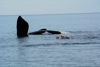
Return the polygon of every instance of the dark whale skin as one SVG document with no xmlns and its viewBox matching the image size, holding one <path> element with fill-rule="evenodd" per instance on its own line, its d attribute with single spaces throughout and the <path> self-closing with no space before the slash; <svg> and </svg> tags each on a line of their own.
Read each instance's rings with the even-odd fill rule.
<svg viewBox="0 0 100 67">
<path fill-rule="evenodd" d="M 17 36 L 20 37 L 28 36 L 28 35 L 27 32 L 28 34 L 29 25 L 20 15 L 17 20 Z"/>
</svg>

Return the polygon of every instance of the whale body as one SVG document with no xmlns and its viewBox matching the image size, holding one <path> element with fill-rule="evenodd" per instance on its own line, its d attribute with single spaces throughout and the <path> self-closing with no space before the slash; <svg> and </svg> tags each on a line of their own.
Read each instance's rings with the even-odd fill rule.
<svg viewBox="0 0 100 67">
<path fill-rule="evenodd" d="M 72 39 L 66 36 L 57 36 L 56 39 Z"/>
<path fill-rule="evenodd" d="M 28 36 L 28 34 L 29 25 L 20 15 L 17 20 L 17 36 L 19 37 L 23 37 Z M 29 33 L 29 35 L 40 35 L 46 32 L 50 33 L 51 34 L 61 34 L 61 32 L 57 31 L 50 30 L 44 29 L 40 29 L 40 30 L 32 32 Z"/>
</svg>

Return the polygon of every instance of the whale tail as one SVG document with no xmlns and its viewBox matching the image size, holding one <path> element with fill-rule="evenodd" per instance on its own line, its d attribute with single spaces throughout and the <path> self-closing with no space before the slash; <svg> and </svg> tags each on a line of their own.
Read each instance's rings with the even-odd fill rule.
<svg viewBox="0 0 100 67">
<path fill-rule="evenodd" d="M 17 20 L 17 36 L 20 37 L 24 37 L 29 35 L 27 35 L 28 31 L 29 25 L 20 15 Z"/>
<path fill-rule="evenodd" d="M 48 30 L 46 31 L 52 34 L 61 34 L 61 32 L 57 31 Z"/>
</svg>

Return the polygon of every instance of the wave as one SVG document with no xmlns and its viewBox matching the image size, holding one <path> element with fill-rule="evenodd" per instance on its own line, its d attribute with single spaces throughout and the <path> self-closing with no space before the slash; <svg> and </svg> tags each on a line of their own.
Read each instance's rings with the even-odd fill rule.
<svg viewBox="0 0 100 67">
<path fill-rule="evenodd" d="M 69 31 L 70 34 L 72 38 L 79 39 L 100 39 L 100 31 Z"/>
<path fill-rule="evenodd" d="M 87 45 L 96 44 L 100 44 L 100 42 L 74 42 L 72 43 L 48 43 L 44 44 L 46 43 L 38 44 L 22 44 L 10 45 L 1 45 L 0 48 L 11 48 L 14 47 L 12 48 L 17 47 L 33 47 L 46 46 L 53 46 L 66 45 Z"/>
<path fill-rule="evenodd" d="M 83 45 L 96 44 L 100 44 L 100 42 L 85 42 L 83 43 L 53 43 L 49 44 L 51 43 L 47 44 L 36 44 L 26 45 L 21 46 L 23 47 L 32 47 L 45 46 L 51 46 L 64 45 Z"/>
</svg>

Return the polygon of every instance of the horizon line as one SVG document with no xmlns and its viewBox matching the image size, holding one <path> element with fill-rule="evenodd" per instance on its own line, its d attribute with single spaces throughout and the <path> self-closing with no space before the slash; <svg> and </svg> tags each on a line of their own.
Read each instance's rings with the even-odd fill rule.
<svg viewBox="0 0 100 67">
<path fill-rule="evenodd" d="M 1 16 L 14 16 L 21 15 L 19 16 L 31 15 L 61 15 L 74 14 L 91 14 L 96 13 L 100 13 L 100 12 L 88 12 L 86 13 L 63 13 L 59 14 L 61 13 L 57 14 L 21 14 L 9 15 L 11 14 L 7 15 L 0 15 Z"/>
</svg>

